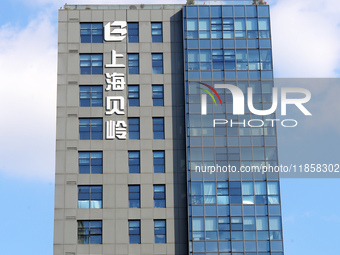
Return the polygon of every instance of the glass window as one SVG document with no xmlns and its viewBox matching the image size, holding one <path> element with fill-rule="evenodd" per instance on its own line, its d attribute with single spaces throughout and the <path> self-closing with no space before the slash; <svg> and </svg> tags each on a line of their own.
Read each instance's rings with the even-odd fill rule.
<svg viewBox="0 0 340 255">
<path fill-rule="evenodd" d="M 140 120 L 137 116 L 137 118 L 128 118 L 128 129 L 129 139 L 140 139 Z"/>
<path fill-rule="evenodd" d="M 211 12 L 211 17 L 221 17 L 221 6 L 210 6 Z"/>
<path fill-rule="evenodd" d="M 78 186 L 78 208 L 102 208 L 102 186 Z"/>
<path fill-rule="evenodd" d="M 139 54 L 137 53 L 129 53 L 128 56 L 128 73 L 131 74 L 139 74 Z"/>
<path fill-rule="evenodd" d="M 84 75 L 99 74 L 103 74 L 103 54 L 80 54 L 80 74 Z"/>
<path fill-rule="evenodd" d="M 80 31 L 81 43 L 102 43 L 103 41 L 103 24 L 101 23 L 80 23 Z"/>
<path fill-rule="evenodd" d="M 222 6 L 222 9 L 223 17 L 233 17 L 233 6 Z"/>
<path fill-rule="evenodd" d="M 162 22 L 152 22 L 151 25 L 152 41 L 154 43 L 159 43 L 163 42 L 162 29 Z"/>
<path fill-rule="evenodd" d="M 157 208 L 165 208 L 166 206 L 165 186 L 166 185 L 154 185 L 154 207 Z"/>
<path fill-rule="evenodd" d="M 139 106 L 139 86 L 137 85 L 129 85 L 128 88 L 128 105 L 131 106 Z"/>
<path fill-rule="evenodd" d="M 245 25 L 245 19 L 240 18 L 236 18 L 235 21 L 235 30 L 246 30 Z"/>
<path fill-rule="evenodd" d="M 166 243 L 166 220 L 154 220 L 154 229 L 155 239 L 155 243 Z"/>
<path fill-rule="evenodd" d="M 269 15 L 269 7 L 267 6 L 258 6 L 258 16 L 261 17 L 268 17 Z"/>
<path fill-rule="evenodd" d="M 235 16 L 236 17 L 244 17 L 245 15 L 245 11 L 244 6 L 234 6 Z"/>
<path fill-rule="evenodd" d="M 96 220 L 92 221 L 80 220 L 78 222 L 78 244 L 101 244 L 102 242 L 102 221 Z"/>
<path fill-rule="evenodd" d="M 103 138 L 103 120 L 98 118 L 94 118 L 90 119 L 86 118 L 82 118 L 80 119 L 79 120 L 79 134 L 80 140 L 102 140 Z"/>
<path fill-rule="evenodd" d="M 129 173 L 140 173 L 140 152 L 138 151 L 129 151 L 128 153 L 128 157 Z"/>
<path fill-rule="evenodd" d="M 256 6 L 246 6 L 246 11 L 247 17 L 256 17 L 257 15 L 257 13 Z"/>
<path fill-rule="evenodd" d="M 80 107 L 102 107 L 103 105 L 103 87 L 101 86 L 79 86 L 79 103 Z"/>
<path fill-rule="evenodd" d="M 165 151 L 153 151 L 153 157 L 154 169 L 154 173 L 164 173 L 165 171 Z"/>
<path fill-rule="evenodd" d="M 269 18 L 259 18 L 258 21 L 258 26 L 259 30 L 270 30 L 269 25 Z"/>
<path fill-rule="evenodd" d="M 187 19 L 187 31 L 197 31 L 198 29 L 198 24 L 197 19 Z"/>
<path fill-rule="evenodd" d="M 140 243 L 141 237 L 140 224 L 140 220 L 129 220 L 129 243 Z"/>
<path fill-rule="evenodd" d="M 247 26 L 247 30 L 257 30 L 258 28 L 257 23 L 258 25 L 257 19 L 255 18 L 247 18 L 246 20 Z"/>
<path fill-rule="evenodd" d="M 152 73 L 155 74 L 163 74 L 163 54 L 161 53 L 152 53 Z"/>
<path fill-rule="evenodd" d="M 102 152 L 80 152 L 79 151 L 78 156 L 79 174 L 98 174 L 102 173 L 102 162 L 103 156 Z"/>
<path fill-rule="evenodd" d="M 152 85 L 152 92 L 153 106 L 164 106 L 164 89 L 163 85 Z"/>
<path fill-rule="evenodd" d="M 140 185 L 130 185 L 128 186 L 129 196 L 129 208 L 140 208 Z"/>
<path fill-rule="evenodd" d="M 186 7 L 187 11 L 187 17 L 197 17 L 198 13 L 197 15 L 197 6 L 188 6 Z"/>
<path fill-rule="evenodd" d="M 209 6 L 199 6 L 199 17 L 209 17 Z"/>
<path fill-rule="evenodd" d="M 128 42 L 131 43 L 138 43 L 139 41 L 139 26 L 138 22 L 130 22 L 132 23 L 128 23 Z"/>
<path fill-rule="evenodd" d="M 256 230 L 260 231 L 263 230 L 268 230 L 268 217 L 266 216 L 260 216 L 256 217 Z"/>
<path fill-rule="evenodd" d="M 153 120 L 153 139 L 164 139 L 164 118 L 162 117 L 154 117 Z"/>
</svg>

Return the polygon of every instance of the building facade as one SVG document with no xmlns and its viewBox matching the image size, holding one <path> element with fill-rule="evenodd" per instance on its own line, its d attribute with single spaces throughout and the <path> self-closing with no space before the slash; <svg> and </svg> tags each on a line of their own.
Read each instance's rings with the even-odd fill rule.
<svg viewBox="0 0 340 255">
<path fill-rule="evenodd" d="M 279 175 L 239 171 L 243 167 L 277 164 L 276 127 L 248 125 L 254 118 L 246 105 L 244 115 L 233 114 L 233 94 L 223 84 L 235 86 L 246 94 L 249 87 L 253 92 L 253 106 L 258 110 L 270 108 L 273 83 L 269 12 L 269 5 L 245 4 L 240 5 L 137 5 L 67 5 L 59 11 L 56 167 L 54 255 L 117 254 L 207 254 L 282 255 L 283 251 L 279 186 Z"/>
</svg>

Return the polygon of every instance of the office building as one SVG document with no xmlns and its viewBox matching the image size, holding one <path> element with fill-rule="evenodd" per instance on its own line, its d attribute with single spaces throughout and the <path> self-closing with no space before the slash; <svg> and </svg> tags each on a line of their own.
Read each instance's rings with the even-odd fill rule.
<svg viewBox="0 0 340 255">
<path fill-rule="evenodd" d="M 257 109 L 267 109 L 271 107 L 273 80 L 269 12 L 269 6 L 259 1 L 208 2 L 195 1 L 184 5 L 66 5 L 59 12 L 56 166 L 54 255 L 164 254 L 217 255 L 283 255 L 279 178 L 276 173 L 240 172 L 240 168 L 277 164 L 277 150 L 276 127 L 258 125 L 262 117 L 251 114 L 246 104 L 244 114 L 234 114 L 232 92 L 224 85 L 235 86 L 246 94 L 249 87 L 253 90 L 253 106 Z"/>
</svg>

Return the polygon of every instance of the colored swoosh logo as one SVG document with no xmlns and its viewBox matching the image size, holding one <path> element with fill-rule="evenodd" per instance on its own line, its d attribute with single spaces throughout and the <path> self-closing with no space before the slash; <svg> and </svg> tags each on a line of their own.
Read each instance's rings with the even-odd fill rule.
<svg viewBox="0 0 340 255">
<path fill-rule="evenodd" d="M 222 102 L 220 97 L 216 90 L 211 86 L 207 84 L 200 82 L 199 83 L 205 86 L 211 90 L 217 97 L 218 98 L 221 105 L 222 107 Z M 208 89 L 201 88 L 200 89 L 204 91 L 211 97 L 215 104 L 216 106 L 217 104 L 217 103 L 212 93 L 207 90 Z"/>
</svg>

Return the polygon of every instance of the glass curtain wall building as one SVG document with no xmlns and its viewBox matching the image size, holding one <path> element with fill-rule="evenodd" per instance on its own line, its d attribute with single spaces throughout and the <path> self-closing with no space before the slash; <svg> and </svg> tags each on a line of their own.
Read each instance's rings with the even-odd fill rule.
<svg viewBox="0 0 340 255">
<path fill-rule="evenodd" d="M 235 86 L 246 95 L 251 87 L 254 108 L 260 110 L 272 108 L 273 73 L 269 6 L 261 1 L 235 1 L 198 1 L 194 4 L 116 5 L 67 5 L 59 11 L 57 113 L 55 199 L 54 255 L 127 255 L 141 254 L 212 255 L 283 255 L 283 249 L 279 176 L 273 173 L 241 172 L 244 167 L 278 165 L 276 128 L 266 124 L 262 127 L 256 127 L 264 117 L 251 114 L 246 104 L 244 115 L 233 115 L 233 93 L 223 85 Z M 274 114 L 264 118 L 275 118 Z"/>
<path fill-rule="evenodd" d="M 252 88 L 254 107 L 259 110 L 271 108 L 272 102 L 273 72 L 272 63 L 269 12 L 269 5 L 242 5 L 238 6 L 186 6 L 183 10 L 185 67 L 187 159 L 189 245 L 190 253 L 194 255 L 205 254 L 215 255 L 219 254 L 274 255 L 283 255 L 281 212 L 278 175 L 247 172 L 240 172 L 241 167 L 256 165 L 277 165 L 277 149 L 276 128 L 271 126 L 255 127 L 246 126 L 249 120 L 262 118 L 264 117 L 252 115 L 245 104 L 245 115 L 233 115 L 232 94 L 228 89 L 218 88 L 214 91 L 215 84 L 227 84 L 234 85 L 241 89 L 246 97 L 248 87 Z M 202 113 L 202 94 L 209 94 L 207 102 L 207 114 Z M 214 119 L 233 121 L 234 125 L 212 125 Z M 222 171 L 222 167 L 230 167 L 238 171 Z"/>
</svg>

